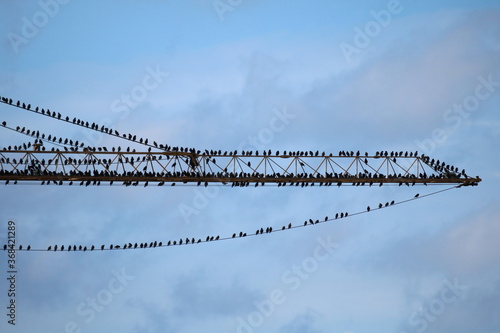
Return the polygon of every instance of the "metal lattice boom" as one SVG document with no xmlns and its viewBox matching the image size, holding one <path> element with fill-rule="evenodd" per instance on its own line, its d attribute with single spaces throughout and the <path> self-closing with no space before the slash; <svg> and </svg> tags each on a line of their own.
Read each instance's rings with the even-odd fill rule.
<svg viewBox="0 0 500 333">
<path fill-rule="evenodd" d="M 448 184 L 477 185 L 481 178 L 467 176 L 464 171 L 458 173 L 458 168 L 435 162 L 426 156 L 367 156 L 299 156 L 290 154 L 257 156 L 242 152 L 242 154 L 214 154 L 164 151 L 156 152 L 144 152 L 72 151 L 2 150 L 0 154 L 0 179 L 10 182 L 25 181 L 42 181 L 60 185 L 64 182 L 86 182 L 86 185 L 96 185 L 103 181 L 110 182 L 117 181 L 127 185 L 156 182 L 160 185 L 167 183 L 194 183 L 200 184 L 217 183 L 247 186 L 251 183 L 256 184 L 273 183 L 279 185 L 339 185 L 343 184 L 364 185 L 391 183 L 411 185 L 422 184 Z"/>
</svg>

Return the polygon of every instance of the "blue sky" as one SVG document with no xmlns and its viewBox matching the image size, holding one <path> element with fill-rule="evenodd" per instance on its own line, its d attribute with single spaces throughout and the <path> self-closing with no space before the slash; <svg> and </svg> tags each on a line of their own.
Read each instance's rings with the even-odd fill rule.
<svg viewBox="0 0 500 333">
<path fill-rule="evenodd" d="M 416 151 L 443 160 L 484 179 L 480 186 L 463 188 L 332 223 L 256 237 L 205 244 L 138 251 L 79 253 L 20 252 L 17 256 L 18 271 L 17 322 L 14 328 L 2 313 L 1 332 L 216 332 L 351 333 L 374 332 L 466 332 L 491 333 L 500 331 L 499 204 L 500 76 L 500 9 L 497 1 L 365 1 L 361 4 L 329 1 L 201 1 L 69 1 L 43 0 L 0 3 L 0 95 L 23 101 L 171 145 L 228 150 L 240 149 L 307 150 Z M 107 244 L 224 235 L 324 217 L 339 211 L 355 212 L 391 200 L 399 201 L 434 191 L 437 187 L 245 188 L 207 187 L 87 187 L 23 185 L 1 185 L 1 230 L 7 230 L 7 220 L 17 221 L 17 243 L 39 247 L 57 244 Z M 124 142 L 0 105 L 1 120 L 100 146 L 128 146 Z M 9 131 L 0 131 L 0 147 L 26 142 L 26 138 Z M 2 310 L 7 306 L 7 285 L 1 283 Z M 278 130 L 269 131 L 278 114 L 284 119 Z M 1 264 L 2 276 L 7 277 L 6 258 Z"/>
</svg>

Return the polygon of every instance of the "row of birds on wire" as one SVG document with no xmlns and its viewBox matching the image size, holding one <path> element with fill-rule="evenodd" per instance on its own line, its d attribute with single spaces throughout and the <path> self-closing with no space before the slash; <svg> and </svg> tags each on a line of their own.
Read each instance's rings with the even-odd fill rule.
<svg viewBox="0 0 500 333">
<path fill-rule="evenodd" d="M 4 251 L 9 249 L 19 251 L 45 251 L 60 252 L 64 251 L 69 252 L 78 252 L 116 250 L 146 249 L 185 245 L 191 245 L 203 243 L 255 236 L 274 233 L 278 231 L 282 231 L 319 224 L 342 219 L 365 213 L 371 212 L 399 204 L 405 203 L 414 200 L 432 195 L 455 188 L 458 186 L 455 186 L 447 189 L 434 192 L 421 196 L 417 193 L 412 198 L 398 202 L 393 201 L 384 203 L 379 203 L 377 207 L 371 208 L 369 205 L 365 210 L 350 214 L 346 212 L 337 213 L 332 217 L 325 216 L 323 220 L 315 219 L 317 220 L 309 219 L 304 221 L 303 223 L 294 225 L 290 223 L 274 230 L 273 227 L 259 228 L 253 233 L 247 233 L 242 231 L 233 233 L 231 236 L 223 237 L 210 235 L 205 238 L 184 237 L 175 240 L 161 241 L 154 241 L 138 243 L 133 243 L 127 242 L 122 245 L 116 244 L 105 245 L 103 244 L 99 246 L 93 245 L 50 245 L 45 249 L 34 249 L 29 245 L 25 247 L 22 244 L 17 246 L 4 244 L 3 249 Z"/>
<path fill-rule="evenodd" d="M 12 106 L 29 111 L 78 126 L 82 127 L 105 134 L 116 137 L 136 143 L 166 151 L 191 153 L 195 152 L 194 148 L 174 147 L 156 142 L 147 138 L 142 138 L 130 133 L 120 133 L 116 130 L 114 130 L 103 125 L 99 125 L 94 122 L 85 121 L 75 117 L 71 118 L 68 116 L 63 116 L 61 113 L 38 107 L 31 108 L 31 104 L 20 101 L 14 102 L 11 98 L 5 97 L 0 97 L 0 102 Z M 25 134 L 32 136 L 41 138 L 42 136 L 39 131 L 29 131 L 25 129 Z M 73 145 L 72 149 L 83 148 L 84 146 Z M 21 132 L 22 128 L 15 128 Z M 56 143 L 52 138 L 52 143 Z M 6 126 L 6 122 L 4 122 L 4 127 Z"/>
</svg>

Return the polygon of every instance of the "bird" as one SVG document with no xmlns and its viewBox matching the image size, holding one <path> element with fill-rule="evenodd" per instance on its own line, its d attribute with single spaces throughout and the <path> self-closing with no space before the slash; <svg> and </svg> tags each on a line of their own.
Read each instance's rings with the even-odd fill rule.
<svg viewBox="0 0 500 333">
<path fill-rule="evenodd" d="M 367 212 L 370 212 L 370 206 L 367 207 Z"/>
<path fill-rule="evenodd" d="M 418 198 L 419 197 L 419 193 L 417 193 L 414 197 L 414 198 Z"/>
</svg>

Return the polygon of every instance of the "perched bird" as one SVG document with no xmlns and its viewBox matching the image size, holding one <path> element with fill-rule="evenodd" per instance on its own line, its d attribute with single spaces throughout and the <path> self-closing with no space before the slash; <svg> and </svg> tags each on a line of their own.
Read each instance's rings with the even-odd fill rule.
<svg viewBox="0 0 500 333">
<path fill-rule="evenodd" d="M 414 197 L 414 198 L 418 198 L 419 197 L 419 193 L 417 193 Z"/>
</svg>

